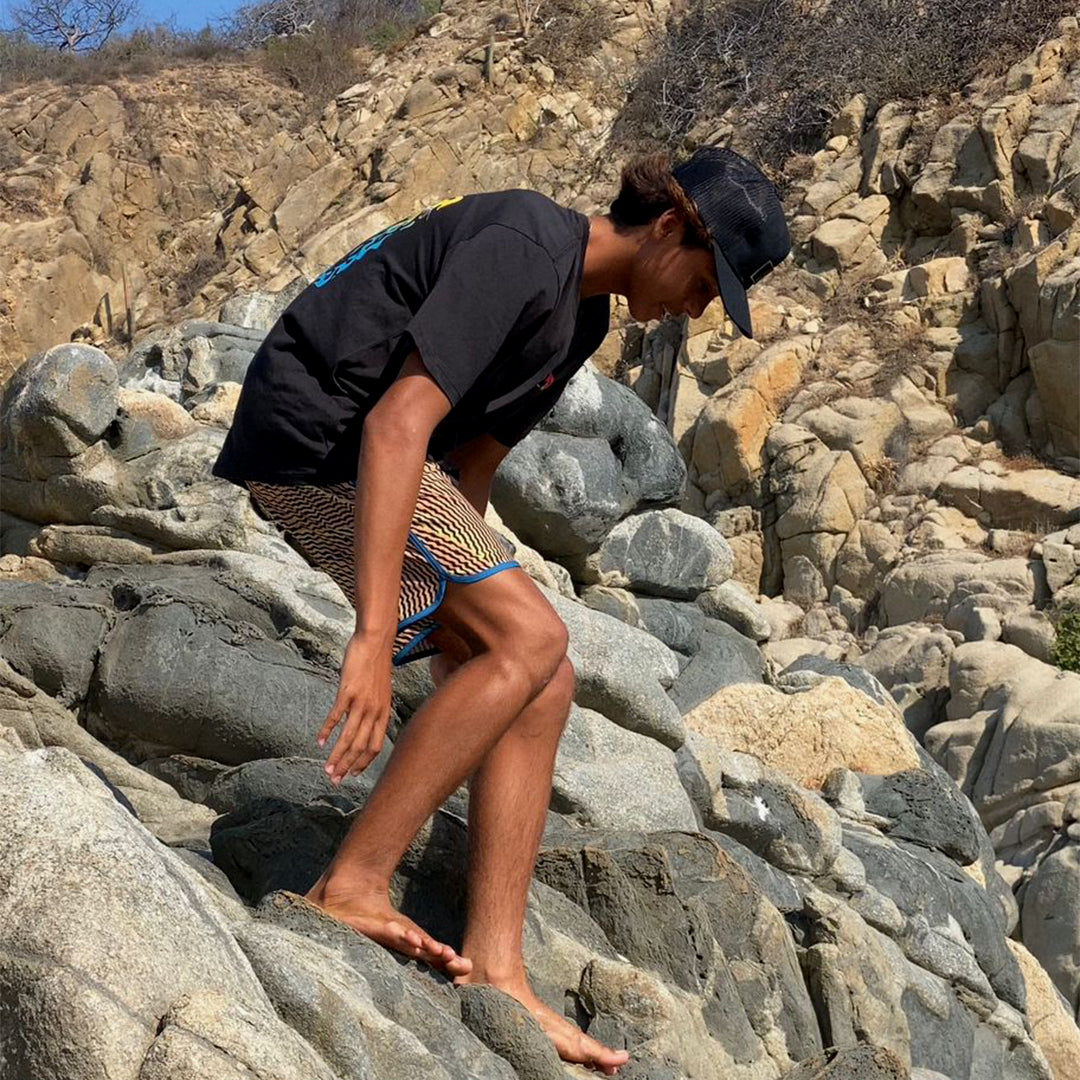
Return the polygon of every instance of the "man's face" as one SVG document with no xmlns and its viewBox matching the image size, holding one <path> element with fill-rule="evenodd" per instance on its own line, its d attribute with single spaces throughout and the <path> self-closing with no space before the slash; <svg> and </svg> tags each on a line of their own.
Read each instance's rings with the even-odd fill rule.
<svg viewBox="0 0 1080 1080">
<path fill-rule="evenodd" d="M 684 314 L 697 319 L 712 300 L 719 295 L 712 250 L 682 245 L 683 223 L 676 210 L 668 210 L 652 222 L 646 239 L 635 256 L 627 298 L 631 316 L 639 322 L 661 319 L 667 314 L 678 316 Z"/>
</svg>

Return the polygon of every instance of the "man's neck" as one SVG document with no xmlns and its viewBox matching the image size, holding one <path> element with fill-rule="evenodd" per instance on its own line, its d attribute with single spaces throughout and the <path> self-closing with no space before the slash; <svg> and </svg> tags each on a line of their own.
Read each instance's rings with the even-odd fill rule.
<svg viewBox="0 0 1080 1080">
<path fill-rule="evenodd" d="M 637 244 L 633 236 L 617 233 L 610 217 L 602 214 L 588 218 L 590 228 L 580 294 L 582 299 L 604 293 L 626 295 L 629 279 L 630 266 Z"/>
</svg>

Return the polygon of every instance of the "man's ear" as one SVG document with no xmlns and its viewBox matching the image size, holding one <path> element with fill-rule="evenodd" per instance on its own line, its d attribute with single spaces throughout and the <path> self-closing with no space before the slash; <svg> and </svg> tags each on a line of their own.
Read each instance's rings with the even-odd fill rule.
<svg viewBox="0 0 1080 1080">
<path fill-rule="evenodd" d="M 681 220 L 677 210 L 673 207 L 670 207 L 651 221 L 651 231 L 654 238 L 660 240 L 679 230 L 681 226 Z"/>
</svg>

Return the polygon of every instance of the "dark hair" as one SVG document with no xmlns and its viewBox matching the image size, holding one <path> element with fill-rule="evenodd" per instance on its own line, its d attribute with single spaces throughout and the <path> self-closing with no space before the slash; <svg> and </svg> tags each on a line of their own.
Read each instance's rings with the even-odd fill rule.
<svg viewBox="0 0 1080 1080">
<path fill-rule="evenodd" d="M 670 208 L 676 208 L 684 222 L 682 242 L 685 246 L 711 248 L 711 237 L 696 208 L 673 175 L 670 156 L 663 151 L 637 158 L 623 166 L 620 191 L 611 204 L 609 214 L 617 230 L 648 224 Z"/>
</svg>

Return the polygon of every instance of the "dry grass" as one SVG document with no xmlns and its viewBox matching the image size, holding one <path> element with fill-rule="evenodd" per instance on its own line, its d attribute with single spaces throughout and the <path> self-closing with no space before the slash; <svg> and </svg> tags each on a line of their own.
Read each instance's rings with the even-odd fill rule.
<svg viewBox="0 0 1080 1080">
<path fill-rule="evenodd" d="M 1031 470 L 1053 468 L 1052 463 L 1044 459 L 1027 449 L 1020 451 L 1015 451 L 1004 448 L 999 443 L 989 443 L 983 446 L 980 459 L 998 463 L 1009 472 L 1023 472 Z"/>
<path fill-rule="evenodd" d="M 541 59 L 549 65 L 561 79 L 571 79 L 579 75 L 584 64 L 613 33 L 614 23 L 610 9 L 603 5 L 597 5 L 588 0 L 544 0 L 523 49 L 525 56 Z"/>
<path fill-rule="evenodd" d="M 866 464 L 863 468 L 864 477 L 871 488 L 880 498 L 894 492 L 899 476 L 899 467 L 896 461 L 889 456 Z"/>
</svg>

